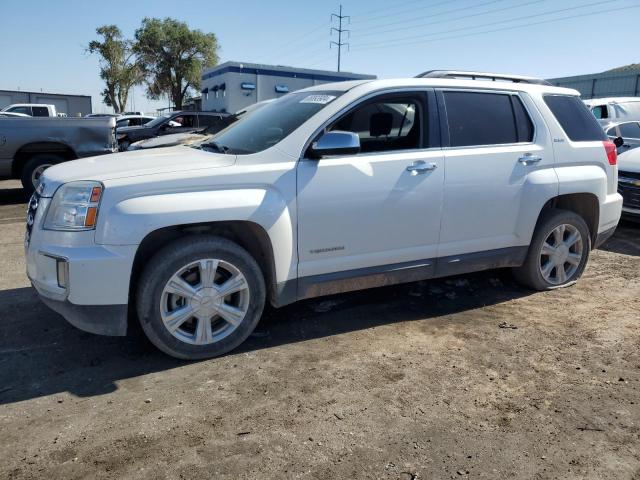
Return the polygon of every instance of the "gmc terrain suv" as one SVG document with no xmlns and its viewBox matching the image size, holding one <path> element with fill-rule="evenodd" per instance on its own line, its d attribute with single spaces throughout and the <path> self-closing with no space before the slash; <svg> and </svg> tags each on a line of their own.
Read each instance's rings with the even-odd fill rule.
<svg viewBox="0 0 640 480">
<path fill-rule="evenodd" d="M 432 71 L 410 79 L 355 81 L 320 85 L 286 95 L 236 122 L 196 148 L 180 146 L 153 151 L 128 152 L 70 162 L 46 170 L 29 206 L 25 243 L 28 275 L 44 302 L 78 328 L 99 334 L 125 335 L 130 321 L 139 321 L 150 340 L 167 354 L 191 360 L 227 353 L 244 341 L 257 325 L 266 301 L 277 307 L 306 298 L 499 267 L 511 267 L 521 284 L 540 291 L 571 285 L 581 276 L 591 251 L 613 233 L 621 214 L 622 198 L 617 192 L 616 148 L 574 90 L 558 88 L 536 79 L 490 74 Z"/>
</svg>

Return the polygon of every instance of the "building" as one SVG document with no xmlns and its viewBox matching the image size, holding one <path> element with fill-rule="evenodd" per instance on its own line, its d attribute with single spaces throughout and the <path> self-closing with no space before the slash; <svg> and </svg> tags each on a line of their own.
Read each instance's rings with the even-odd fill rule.
<svg viewBox="0 0 640 480">
<path fill-rule="evenodd" d="M 0 90 L 0 109 L 8 105 L 19 103 L 32 103 L 51 104 L 55 106 L 58 113 L 64 113 L 70 116 L 86 115 L 92 112 L 92 107 L 91 96 L 83 95 L 73 95 L 23 91 L 4 90 Z"/>
<path fill-rule="evenodd" d="M 331 82 L 362 79 L 375 79 L 375 76 L 344 72 L 329 71 L 236 62 L 226 62 L 215 67 L 204 70 L 202 76 L 202 110 L 233 113 L 257 102 L 279 97 L 287 93 L 314 85 Z"/>
<path fill-rule="evenodd" d="M 558 78 L 551 79 L 547 80 L 554 85 L 575 89 L 580 91 L 582 98 L 586 99 L 610 97 L 621 97 L 640 96 L 640 64 L 631 64 L 600 73 Z"/>
</svg>

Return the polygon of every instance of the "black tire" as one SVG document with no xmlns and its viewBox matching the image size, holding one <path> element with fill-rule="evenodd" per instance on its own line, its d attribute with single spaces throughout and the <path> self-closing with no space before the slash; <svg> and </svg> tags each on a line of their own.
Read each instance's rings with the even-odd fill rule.
<svg viewBox="0 0 640 480">
<path fill-rule="evenodd" d="M 266 292 L 264 277 L 258 264 L 250 254 L 238 245 L 226 239 L 212 235 L 195 235 L 178 239 L 160 250 L 145 266 L 137 287 L 136 307 L 141 326 L 149 340 L 158 348 L 169 355 L 181 359 L 194 360 L 220 356 L 236 348 L 249 336 L 259 322 L 265 304 Z M 249 286 L 249 300 L 247 312 L 240 324 L 227 336 L 216 342 L 205 345 L 195 345 L 182 341 L 171 334 L 163 323 L 160 310 L 162 291 L 171 277 L 184 266 L 205 258 L 219 259 L 234 265 L 244 276 Z"/>
<path fill-rule="evenodd" d="M 120 141 L 119 140 L 118 147 L 120 152 L 122 152 L 127 151 L 131 143 L 128 139 L 124 139 Z"/>
<path fill-rule="evenodd" d="M 564 287 L 574 284 L 581 276 L 586 266 L 591 248 L 591 239 L 588 226 L 582 217 L 573 212 L 560 209 L 551 209 L 542 213 L 535 230 L 524 264 L 513 269 L 514 278 L 524 286 L 540 291 Z M 560 284 L 552 283 L 545 279 L 541 271 L 542 256 L 542 247 L 549 236 L 559 225 L 571 225 L 580 233 L 582 241 L 582 248 L 581 257 L 577 269 Z"/>
<path fill-rule="evenodd" d="M 32 181 L 32 176 L 37 169 L 43 166 L 52 166 L 65 160 L 63 158 L 54 154 L 38 154 L 31 157 L 24 166 L 21 173 L 21 181 L 23 188 L 28 195 L 32 194 L 35 188 L 35 186 Z"/>
</svg>

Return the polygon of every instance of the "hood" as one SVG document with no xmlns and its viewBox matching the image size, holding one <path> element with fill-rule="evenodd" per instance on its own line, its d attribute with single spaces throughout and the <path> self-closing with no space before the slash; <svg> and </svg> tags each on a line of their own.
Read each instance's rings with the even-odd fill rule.
<svg viewBox="0 0 640 480">
<path fill-rule="evenodd" d="M 212 135 L 193 132 L 191 133 L 178 133 L 161 136 L 139 141 L 130 145 L 129 150 L 150 149 L 148 148 L 166 147 L 180 145 L 192 145 L 209 139 L 214 136 Z"/>
<path fill-rule="evenodd" d="M 93 157 L 61 163 L 46 170 L 43 174 L 41 181 L 44 185 L 42 189 L 42 195 L 46 197 L 52 196 L 59 185 L 67 182 L 79 180 L 89 180 L 104 181 L 121 178 L 177 172 L 181 172 L 206 168 L 223 167 L 233 165 L 236 160 L 236 156 L 216 153 L 180 146 L 170 148 L 117 153 Z"/>
<path fill-rule="evenodd" d="M 636 148 L 618 155 L 618 172 L 631 172 L 640 173 L 640 148 Z"/>
</svg>

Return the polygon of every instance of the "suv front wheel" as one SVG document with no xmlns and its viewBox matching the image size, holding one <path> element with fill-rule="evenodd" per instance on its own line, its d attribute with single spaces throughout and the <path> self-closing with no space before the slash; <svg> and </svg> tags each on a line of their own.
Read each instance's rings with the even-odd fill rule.
<svg viewBox="0 0 640 480">
<path fill-rule="evenodd" d="M 571 285 L 582 275 L 587 263 L 591 247 L 591 243 L 588 226 L 582 217 L 573 212 L 559 209 L 552 209 L 543 213 L 536 229 L 524 264 L 520 267 L 513 269 L 516 280 L 526 286 L 541 291 Z"/>
<path fill-rule="evenodd" d="M 226 239 L 215 236 L 203 235 L 180 238 L 161 250 L 148 263 L 141 276 L 137 292 L 137 312 L 142 327 L 149 340 L 163 352 L 181 359 L 202 359 L 221 355 L 237 347 L 251 334 L 260 319 L 265 301 L 265 284 L 263 275 L 257 263 L 250 254 L 238 245 Z"/>
</svg>

